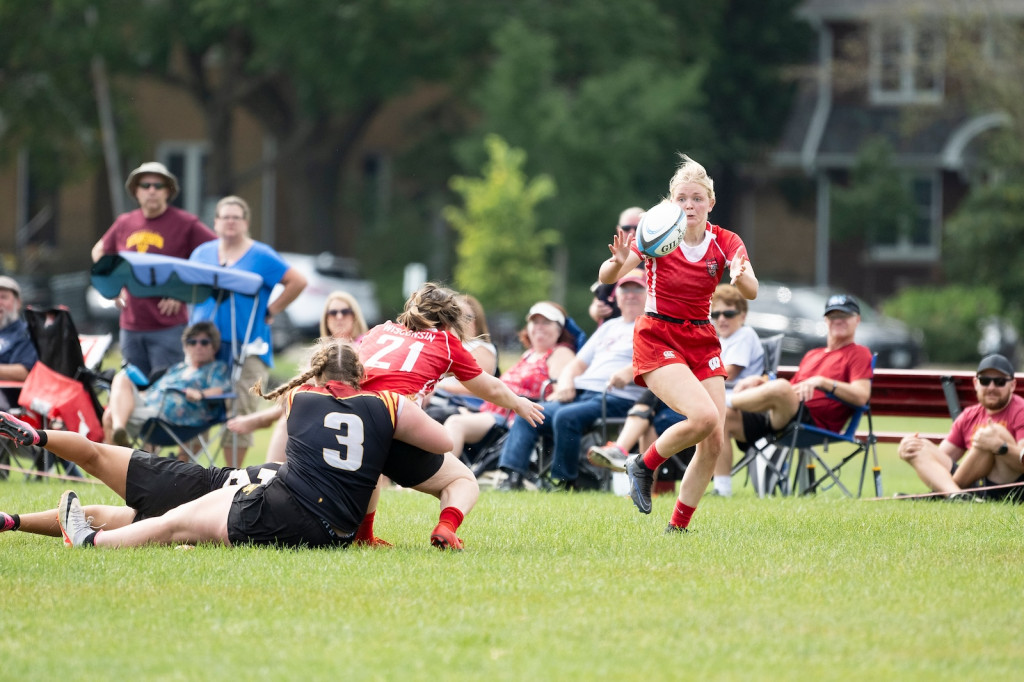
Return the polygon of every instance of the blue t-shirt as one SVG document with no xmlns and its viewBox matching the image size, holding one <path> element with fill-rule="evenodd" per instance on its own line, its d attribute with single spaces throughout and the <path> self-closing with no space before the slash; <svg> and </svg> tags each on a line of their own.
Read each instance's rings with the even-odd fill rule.
<svg viewBox="0 0 1024 682">
<path fill-rule="evenodd" d="M 28 370 L 32 369 L 38 358 L 37 352 L 32 342 L 27 323 L 22 319 L 18 319 L 0 330 L 0 364 L 21 364 Z"/>
<path fill-rule="evenodd" d="M 254 353 L 263 360 L 268 367 L 273 367 L 270 326 L 265 321 L 270 296 L 274 286 L 279 282 L 290 266 L 273 248 L 255 240 L 250 248 L 231 268 L 254 273 L 263 278 L 263 284 L 258 294 L 256 315 L 248 339 L 255 347 L 265 347 L 265 353 Z M 190 323 L 206 320 L 214 321 L 223 339 L 217 358 L 231 365 L 231 340 L 235 339 L 239 343 L 244 343 L 253 303 L 253 297 L 237 294 L 233 297 L 235 301 L 235 326 L 231 324 L 231 302 L 227 297 L 218 305 L 214 297 L 194 306 Z M 192 253 L 190 260 L 211 265 L 219 265 L 218 240 L 199 245 Z"/>
</svg>

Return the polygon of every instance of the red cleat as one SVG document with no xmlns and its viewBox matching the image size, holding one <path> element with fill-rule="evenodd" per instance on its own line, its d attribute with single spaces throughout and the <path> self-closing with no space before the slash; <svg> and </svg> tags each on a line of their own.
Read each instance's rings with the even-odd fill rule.
<svg viewBox="0 0 1024 682">
<path fill-rule="evenodd" d="M 438 524 L 433 531 L 431 535 L 430 541 L 432 545 L 442 550 L 449 549 L 459 551 L 464 550 L 463 542 L 447 524 Z"/>
<path fill-rule="evenodd" d="M 392 543 L 375 536 L 368 540 L 364 539 L 357 539 L 352 543 L 356 545 L 375 547 L 393 547 Z"/>
</svg>

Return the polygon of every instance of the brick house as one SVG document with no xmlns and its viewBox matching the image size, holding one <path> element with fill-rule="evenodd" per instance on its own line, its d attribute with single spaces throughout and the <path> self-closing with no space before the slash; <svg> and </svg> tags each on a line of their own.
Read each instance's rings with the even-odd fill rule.
<svg viewBox="0 0 1024 682">
<path fill-rule="evenodd" d="M 962 200 L 976 171 L 977 152 L 987 133 L 1010 122 L 1007 112 L 973 108 L 951 63 L 952 41 L 956 41 L 958 59 L 965 44 L 971 58 L 994 61 L 1005 52 L 997 30 L 1001 22 L 1024 20 L 1024 1 L 1014 0 L 807 0 L 797 11 L 817 32 L 817 50 L 812 70 L 805 75 L 780 142 L 768 164 L 748 173 L 749 185 L 741 200 L 739 224 L 757 262 L 759 276 L 803 283 L 841 287 L 876 302 L 906 286 L 941 282 L 942 224 Z M 905 232 L 866 239 L 837 241 L 830 234 L 830 208 L 833 187 L 846 184 L 863 143 L 881 135 L 894 149 L 894 162 L 903 173 L 917 209 L 914 223 Z M 964 17 L 971 20 L 969 29 L 964 29 Z"/>
</svg>

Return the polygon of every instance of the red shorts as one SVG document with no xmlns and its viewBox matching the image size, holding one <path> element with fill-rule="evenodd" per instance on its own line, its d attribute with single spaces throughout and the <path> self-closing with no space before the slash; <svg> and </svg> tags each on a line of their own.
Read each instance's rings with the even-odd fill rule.
<svg viewBox="0 0 1024 682">
<path fill-rule="evenodd" d="M 641 375 L 660 367 L 672 364 L 683 364 L 689 367 L 699 382 L 714 376 L 728 376 L 721 359 L 721 344 L 713 324 L 695 325 L 691 323 L 674 323 L 644 315 L 637 319 L 634 328 L 634 347 L 633 358 L 634 380 L 638 385 L 647 386 Z"/>
</svg>

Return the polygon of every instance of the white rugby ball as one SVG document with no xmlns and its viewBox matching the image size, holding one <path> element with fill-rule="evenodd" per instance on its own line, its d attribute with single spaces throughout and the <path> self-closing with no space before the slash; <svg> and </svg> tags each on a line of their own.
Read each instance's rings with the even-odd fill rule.
<svg viewBox="0 0 1024 682">
<path fill-rule="evenodd" d="M 638 250 L 644 255 L 653 258 L 664 256 L 676 249 L 682 242 L 686 227 L 686 217 L 679 205 L 669 202 L 662 202 L 648 210 L 641 218 L 636 231 L 636 242 Z"/>
</svg>

